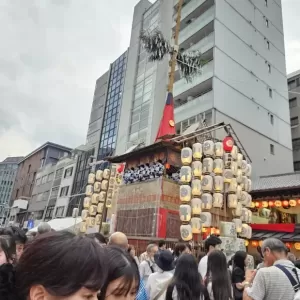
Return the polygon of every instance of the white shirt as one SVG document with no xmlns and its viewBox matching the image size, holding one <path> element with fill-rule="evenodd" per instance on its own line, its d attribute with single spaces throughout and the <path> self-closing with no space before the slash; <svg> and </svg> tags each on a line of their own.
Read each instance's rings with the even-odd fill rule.
<svg viewBox="0 0 300 300">
<path fill-rule="evenodd" d="M 202 280 L 204 280 L 207 273 L 208 256 L 209 255 L 204 256 L 200 261 L 198 267 L 198 271 L 200 274 L 202 278 Z"/>
<path fill-rule="evenodd" d="M 145 260 L 141 262 L 139 266 L 139 270 L 141 279 L 144 281 L 145 285 L 147 284 L 147 281 L 150 275 L 153 273 L 150 267 L 152 267 L 155 273 L 156 272 L 158 271 L 158 268 L 155 263 L 149 260 Z"/>
<path fill-rule="evenodd" d="M 163 272 L 162 270 L 158 270 L 160 271 L 154 273 L 149 276 L 147 283 L 146 288 L 149 298 L 149 300 L 153 300 L 164 288 L 164 293 L 156 300 L 165 300 L 167 288 L 169 284 L 170 280 L 173 276 L 173 271 L 167 272 Z"/>
</svg>

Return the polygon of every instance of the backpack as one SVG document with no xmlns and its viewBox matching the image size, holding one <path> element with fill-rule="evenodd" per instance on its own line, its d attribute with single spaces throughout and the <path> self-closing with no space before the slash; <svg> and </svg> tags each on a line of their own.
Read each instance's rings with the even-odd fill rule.
<svg viewBox="0 0 300 300">
<path fill-rule="evenodd" d="M 293 268 L 292 271 L 295 275 L 297 279 L 297 281 L 288 269 L 282 265 L 276 265 L 276 267 L 283 271 L 288 278 L 295 292 L 294 300 L 300 300 L 300 283 L 298 275 L 297 270 L 296 268 Z"/>
</svg>

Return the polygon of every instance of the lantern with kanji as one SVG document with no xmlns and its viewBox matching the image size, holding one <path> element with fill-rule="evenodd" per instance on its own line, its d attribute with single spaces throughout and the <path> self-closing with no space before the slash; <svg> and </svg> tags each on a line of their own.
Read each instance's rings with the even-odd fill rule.
<svg viewBox="0 0 300 300">
<path fill-rule="evenodd" d="M 228 198 L 228 208 L 234 209 L 238 208 L 237 207 L 238 202 L 236 194 L 229 194 L 227 200 Z"/>
<path fill-rule="evenodd" d="M 199 215 L 202 211 L 202 202 L 200 198 L 193 198 L 191 201 L 192 215 Z"/>
<path fill-rule="evenodd" d="M 213 207 L 216 208 L 222 208 L 223 206 L 223 194 L 219 193 L 214 193 L 213 196 Z"/>
<path fill-rule="evenodd" d="M 193 146 L 192 155 L 194 160 L 201 160 L 202 156 L 202 144 L 200 143 L 194 143 Z"/>
<path fill-rule="evenodd" d="M 228 188 L 228 193 L 236 193 L 237 191 L 237 183 L 236 178 L 232 178 Z"/>
<path fill-rule="evenodd" d="M 181 166 L 180 173 L 180 181 L 183 183 L 190 183 L 192 178 L 192 170 L 190 166 L 183 166 L 182 168 Z"/>
<path fill-rule="evenodd" d="M 211 227 L 212 217 L 211 213 L 209 212 L 202 212 L 200 215 L 201 220 L 203 228 L 204 227 Z"/>
<path fill-rule="evenodd" d="M 103 172 L 103 179 L 104 179 L 108 180 L 110 176 L 110 169 L 105 169 Z"/>
<path fill-rule="evenodd" d="M 203 159 L 202 169 L 202 173 L 205 174 L 209 174 L 213 172 L 213 159 L 209 157 Z"/>
<path fill-rule="evenodd" d="M 233 173 L 231 169 L 224 169 L 223 176 L 224 179 L 224 183 L 230 183 L 233 177 Z"/>
<path fill-rule="evenodd" d="M 195 234 L 201 234 L 202 230 L 202 225 L 201 218 L 197 217 L 192 217 L 191 220 L 192 233 Z"/>
<path fill-rule="evenodd" d="M 222 175 L 223 173 L 224 167 L 224 163 L 222 159 L 220 158 L 218 158 L 214 160 L 213 165 L 213 172 L 217 175 Z"/>
<path fill-rule="evenodd" d="M 91 185 L 87 185 L 86 187 L 86 191 L 85 192 L 86 196 L 91 197 L 93 193 L 93 186 Z"/>
<path fill-rule="evenodd" d="M 94 193 L 99 193 L 101 190 L 101 183 L 97 181 L 94 183 Z"/>
<path fill-rule="evenodd" d="M 88 184 L 93 185 L 95 182 L 95 174 L 94 173 L 90 173 L 88 176 Z"/>
<path fill-rule="evenodd" d="M 192 232 L 192 228 L 190 224 L 182 224 L 180 227 L 180 231 L 182 240 L 185 241 L 190 241 L 192 238 L 193 237 Z"/>
<path fill-rule="evenodd" d="M 202 192 L 201 185 L 201 181 L 199 179 L 196 179 L 192 180 L 192 187 L 191 185 L 192 191 L 192 195 L 195 196 L 201 196 Z"/>
<path fill-rule="evenodd" d="M 213 180 L 212 176 L 208 175 L 204 175 L 202 179 L 202 188 L 203 192 L 212 192 L 213 190 Z"/>
<path fill-rule="evenodd" d="M 98 204 L 100 196 L 98 195 L 100 194 L 94 193 L 91 198 L 91 203 L 94 204 Z"/>
<path fill-rule="evenodd" d="M 188 185 L 181 185 L 180 188 L 180 200 L 183 202 L 189 202 L 191 199 L 191 187 Z"/>
<path fill-rule="evenodd" d="M 91 197 L 85 197 L 83 203 L 83 207 L 85 208 L 89 208 L 91 204 Z"/>
<path fill-rule="evenodd" d="M 232 210 L 232 213 L 234 217 L 241 217 L 242 215 L 242 204 L 239 202 L 238 202 L 235 209 Z"/>
<path fill-rule="evenodd" d="M 223 144 L 220 142 L 216 142 L 215 145 L 215 157 L 218 158 L 223 158 L 224 153 Z"/>
<path fill-rule="evenodd" d="M 191 214 L 192 214 L 191 210 L 191 206 L 189 205 L 180 205 L 179 210 L 180 220 L 183 222 L 190 222 L 191 218 Z"/>
<path fill-rule="evenodd" d="M 192 161 L 193 153 L 192 149 L 188 147 L 186 147 L 181 150 L 181 159 L 182 163 L 185 167 L 185 165 L 190 165 Z"/>
<path fill-rule="evenodd" d="M 102 170 L 98 170 L 96 173 L 96 180 L 98 181 L 102 181 L 103 177 L 103 171 Z"/>
<path fill-rule="evenodd" d="M 211 194 L 209 193 L 203 193 L 201 199 L 202 205 L 202 209 L 206 210 L 210 210 L 212 207 L 212 201 L 213 199 Z"/>
<path fill-rule="evenodd" d="M 222 193 L 224 189 L 224 180 L 222 176 L 214 176 L 213 180 L 214 182 L 214 192 L 217 193 Z"/>
<path fill-rule="evenodd" d="M 192 175 L 197 178 L 201 178 L 202 174 L 202 165 L 201 161 L 193 161 L 192 164 Z"/>
<path fill-rule="evenodd" d="M 214 155 L 214 142 L 211 140 L 206 140 L 203 145 L 203 153 L 205 157 L 213 157 Z"/>
</svg>

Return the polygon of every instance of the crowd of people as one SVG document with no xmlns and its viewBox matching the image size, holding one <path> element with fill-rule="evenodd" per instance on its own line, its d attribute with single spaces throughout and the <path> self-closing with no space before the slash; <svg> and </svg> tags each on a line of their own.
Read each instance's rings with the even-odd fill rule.
<svg viewBox="0 0 300 300">
<path fill-rule="evenodd" d="M 272 238 L 266 239 L 258 250 L 263 261 L 256 260 L 257 268 L 251 269 L 247 268 L 247 252 L 237 251 L 229 261 L 221 249 L 221 240 L 216 236 L 210 236 L 205 241 L 205 253 L 198 253 L 198 262 L 189 244 L 185 243 L 177 243 L 173 249 L 167 249 L 166 241 L 150 242 L 144 252 L 138 258 L 134 246 L 129 244 L 126 235 L 120 232 L 113 233 L 108 240 L 99 233 L 89 234 L 82 236 L 66 231 L 55 232 L 45 224 L 41 224 L 36 235 L 28 234 L 16 227 L 1 228 L 0 233 L 0 300 L 109 300 L 230 300 L 288 300 L 299 299 L 300 278 L 300 271 L 295 256 L 289 252 L 284 243 L 277 239 Z"/>
</svg>

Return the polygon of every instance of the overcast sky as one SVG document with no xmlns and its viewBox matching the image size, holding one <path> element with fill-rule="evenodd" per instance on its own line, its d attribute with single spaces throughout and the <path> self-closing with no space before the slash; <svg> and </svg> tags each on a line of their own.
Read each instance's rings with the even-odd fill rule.
<svg viewBox="0 0 300 300">
<path fill-rule="evenodd" d="M 32 0 L 28 1 L 20 0 L 0 0 L 0 33 L 1 37 L 0 52 L 0 161 L 8 156 L 15 156 L 25 155 L 47 141 L 55 142 L 70 147 L 74 147 L 84 143 L 88 124 L 90 111 L 96 79 L 108 69 L 110 63 L 128 48 L 130 36 L 133 8 L 139 0 Z M 299 28 L 300 0 L 283 0 L 287 63 L 288 73 L 300 68 L 300 32 Z"/>
</svg>

